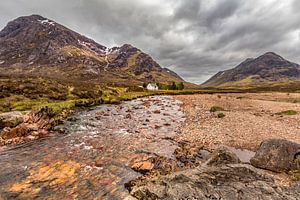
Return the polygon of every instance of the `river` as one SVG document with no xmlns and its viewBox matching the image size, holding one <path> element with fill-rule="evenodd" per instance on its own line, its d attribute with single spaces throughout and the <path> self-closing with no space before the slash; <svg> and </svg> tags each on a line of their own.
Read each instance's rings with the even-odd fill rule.
<svg viewBox="0 0 300 200">
<path fill-rule="evenodd" d="M 49 137 L 23 144 L 0 149 L 0 199 L 131 199 L 123 184 L 141 175 L 129 167 L 130 163 L 137 158 L 147 155 L 160 155 L 166 157 L 173 158 L 173 151 L 177 148 L 177 144 L 169 140 L 179 134 L 179 125 L 186 119 L 181 109 L 181 102 L 169 96 L 152 96 L 125 102 L 118 105 L 101 105 L 82 112 L 77 113 L 65 120 L 63 124 L 58 127 L 66 130 L 66 134 L 62 135 L 52 133 Z"/>
</svg>

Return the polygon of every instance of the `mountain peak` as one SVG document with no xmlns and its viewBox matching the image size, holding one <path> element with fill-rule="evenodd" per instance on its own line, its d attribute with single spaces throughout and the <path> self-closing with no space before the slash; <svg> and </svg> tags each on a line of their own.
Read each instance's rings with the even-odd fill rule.
<svg viewBox="0 0 300 200">
<path fill-rule="evenodd" d="M 281 81 L 283 80 L 300 78 L 300 66 L 285 59 L 279 55 L 273 52 L 266 52 L 266 53 L 254 59 L 248 59 L 238 65 L 237 67 L 218 73 L 205 82 L 204 85 L 211 86 L 218 86 L 231 85 L 240 86 L 251 85 L 255 86 L 257 84 L 267 83 L 270 81 Z"/>
<path fill-rule="evenodd" d="M 129 44 L 125 44 L 120 47 L 107 48 L 88 38 L 54 21 L 39 15 L 32 15 L 20 17 L 8 23 L 6 27 L 0 32 L 0 67 L 10 67 L 9 70 L 1 70 L 10 74 L 10 70 L 17 74 L 19 71 L 23 76 L 27 73 L 33 76 L 46 76 L 64 79 L 67 77 L 76 80 L 88 80 L 92 79 L 98 83 L 102 82 L 104 83 L 111 82 L 128 84 L 129 80 L 137 84 L 140 82 L 160 82 L 164 83 L 172 81 L 178 82 L 182 81 L 178 75 L 166 71 L 147 54 L 135 47 Z M 15 66 L 16 70 L 11 69 Z"/>
<path fill-rule="evenodd" d="M 263 56 L 279 56 L 279 55 L 273 52 L 267 52 L 262 55 Z"/>
<path fill-rule="evenodd" d="M 26 29 L 38 29 L 38 27 L 40 27 L 39 29 L 41 29 L 47 25 L 52 25 L 48 27 L 51 27 L 55 25 L 55 22 L 39 15 L 34 14 L 34 15 L 27 16 L 23 16 L 18 18 L 14 20 L 9 22 L 1 32 L 0 30 L 0 39 L 6 37 L 14 37 Z"/>
<path fill-rule="evenodd" d="M 23 20 L 43 20 L 48 19 L 40 15 L 36 14 L 31 14 L 33 15 L 23 16 L 22 16 L 14 20 L 14 21 Z"/>
<path fill-rule="evenodd" d="M 273 59 L 284 60 L 284 58 L 277 54 L 273 52 L 267 52 L 257 58 L 258 59 Z"/>
</svg>

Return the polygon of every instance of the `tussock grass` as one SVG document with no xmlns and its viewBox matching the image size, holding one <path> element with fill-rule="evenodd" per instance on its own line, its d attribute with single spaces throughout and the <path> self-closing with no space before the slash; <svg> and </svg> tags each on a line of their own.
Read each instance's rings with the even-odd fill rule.
<svg viewBox="0 0 300 200">
<path fill-rule="evenodd" d="M 219 106 L 213 106 L 210 108 L 210 112 L 224 111 L 224 108 L 223 108 Z"/>
<path fill-rule="evenodd" d="M 299 113 L 297 111 L 293 110 L 285 110 L 287 111 L 282 111 L 274 114 L 278 115 L 296 115 Z"/>
</svg>

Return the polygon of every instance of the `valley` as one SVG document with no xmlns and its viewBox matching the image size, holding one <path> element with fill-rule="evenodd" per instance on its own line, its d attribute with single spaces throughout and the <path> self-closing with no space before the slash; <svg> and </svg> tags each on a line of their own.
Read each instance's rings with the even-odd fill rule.
<svg viewBox="0 0 300 200">
<path fill-rule="evenodd" d="M 174 200 L 197 199 L 255 199 L 298 200 L 300 192 L 300 65 L 290 61 L 273 52 L 267 52 L 255 58 L 248 58 L 234 68 L 220 71 L 202 84 L 197 84 L 186 81 L 175 72 L 161 65 L 141 49 L 130 44 L 122 43 L 109 48 L 52 20 L 39 15 L 30 15 L 16 18 L 8 23 L 0 33 L 0 200 L 21 199 L 109 199 L 143 200 L 170 199 Z M 233 54 L 221 58 L 212 58 L 213 54 L 205 57 L 196 49 L 186 54 L 181 54 L 184 48 L 176 44 L 178 38 L 174 36 L 171 46 L 165 47 L 159 43 L 161 53 L 167 55 L 168 59 L 160 58 L 161 62 L 176 70 L 177 57 L 185 61 L 186 66 L 180 66 L 181 74 L 192 80 L 198 70 L 207 69 L 206 58 L 219 60 L 231 58 Z M 203 64 L 189 60 L 191 55 L 203 59 Z M 194 64 L 199 65 L 197 70 L 191 68 Z"/>
<path fill-rule="evenodd" d="M 240 188 L 246 196 L 251 187 L 253 194 L 265 194 L 263 188 L 250 185 L 259 179 L 263 187 L 282 188 L 268 194 L 273 199 L 277 195 L 281 198 L 285 197 L 293 198 L 300 194 L 297 189 L 292 189 L 295 180 L 300 176 L 295 173 L 276 173 L 251 167 L 250 161 L 259 149 L 260 143 L 270 138 L 282 138 L 300 143 L 299 124 L 299 117 L 300 107 L 294 101 L 300 98 L 298 94 L 275 93 L 239 94 L 225 93 L 227 94 L 203 94 L 171 96 L 159 96 L 145 97 L 115 105 L 100 105 L 74 114 L 65 119 L 62 124 L 54 127 L 48 136 L 33 141 L 18 145 L 0 147 L 0 161 L 2 168 L 0 175 L 1 188 L 0 197 L 4 199 L 25 199 L 30 198 L 37 199 L 58 198 L 63 199 L 67 193 L 70 198 L 101 199 L 142 199 L 149 196 L 153 199 L 158 199 L 152 195 L 160 195 L 157 183 L 167 177 L 182 173 L 188 177 L 193 177 L 194 170 L 204 170 L 202 180 L 209 180 L 206 174 L 211 170 L 217 170 L 216 174 L 221 173 L 232 173 L 232 177 L 238 176 L 240 181 L 230 180 L 232 184 L 241 184 Z M 189 194 L 190 190 L 184 187 L 191 183 L 187 183 L 180 188 L 177 195 Z M 224 168 L 205 167 L 207 162 L 217 162 Z M 291 115 L 277 114 L 287 110 L 293 110 L 297 113 Z M 227 162 L 237 170 L 233 172 L 226 171 Z M 213 183 L 206 183 L 205 187 L 198 188 L 198 192 L 213 186 Z M 239 173 L 237 166 L 243 170 L 252 170 L 251 174 Z M 220 156 L 218 161 L 209 161 L 215 156 Z M 210 194 L 215 195 L 220 193 L 211 189 Z M 231 159 L 241 159 L 243 164 L 235 164 L 239 162 Z M 175 179 L 173 183 L 182 184 L 180 180 Z M 260 180 L 257 174 L 263 174 L 264 178 Z M 230 194 L 224 194 L 223 198 L 230 198 Z M 217 115 L 221 112 L 225 114 L 222 118 Z M 58 133 L 59 130 L 65 130 L 65 134 Z M 215 112 L 212 107 L 220 107 Z M 216 177 L 217 181 L 221 181 L 222 177 Z M 174 195 L 171 190 L 167 195 Z M 216 151 L 222 151 L 216 155 Z"/>
</svg>

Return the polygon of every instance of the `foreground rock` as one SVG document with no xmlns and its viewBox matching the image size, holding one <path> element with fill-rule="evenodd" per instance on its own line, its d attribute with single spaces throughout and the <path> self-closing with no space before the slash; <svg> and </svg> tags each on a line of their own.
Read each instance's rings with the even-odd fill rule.
<svg viewBox="0 0 300 200">
<path fill-rule="evenodd" d="M 2 129 L 6 127 L 14 127 L 18 125 L 23 122 L 23 115 L 22 113 L 18 111 L 13 111 L 15 112 L 11 112 L 0 114 L 0 129 Z"/>
<path fill-rule="evenodd" d="M 150 179 L 144 179 L 143 182 L 136 186 L 129 188 L 131 192 L 131 195 L 138 199 L 169 199 L 222 199 L 226 200 L 245 199 L 299 199 L 300 193 L 299 183 L 294 183 L 289 186 L 281 186 L 276 183 L 272 175 L 268 173 L 268 171 L 256 168 L 248 164 L 241 164 L 239 158 L 227 148 L 221 147 L 213 152 L 205 163 L 199 166 L 194 168 L 172 173 L 171 174 Z"/>
<path fill-rule="evenodd" d="M 188 170 L 163 177 L 158 180 L 150 182 L 141 187 L 135 188 L 131 191 L 131 194 L 138 199 L 222 199 L 226 200 L 245 199 L 297 199 L 300 194 L 300 187 L 296 185 L 289 187 L 280 187 L 275 184 L 274 180 L 263 171 L 246 164 L 227 164 L 229 165 L 217 166 L 203 166 L 192 170 Z"/>
<path fill-rule="evenodd" d="M 241 162 L 237 155 L 235 154 L 225 147 L 221 147 L 216 150 L 215 150 L 211 156 L 207 161 L 205 164 L 208 166 L 219 166 L 227 164 L 237 164 Z"/>
<path fill-rule="evenodd" d="M 293 170 L 300 170 L 300 144 L 295 143 L 287 140 L 281 139 L 271 139 L 263 141 L 255 155 L 251 160 L 251 164 L 256 167 L 266 169 L 277 172 L 287 172 Z"/>
<path fill-rule="evenodd" d="M 0 133 L 0 145 L 4 145 L 14 143 L 22 143 L 23 141 L 30 140 L 47 135 L 50 128 L 53 126 L 54 122 L 53 116 L 54 116 L 52 109 L 45 107 L 41 108 L 41 109 L 34 111 L 31 112 L 22 119 L 23 122 L 18 125 L 17 126 L 12 128 L 10 127 L 5 127 Z"/>
</svg>

